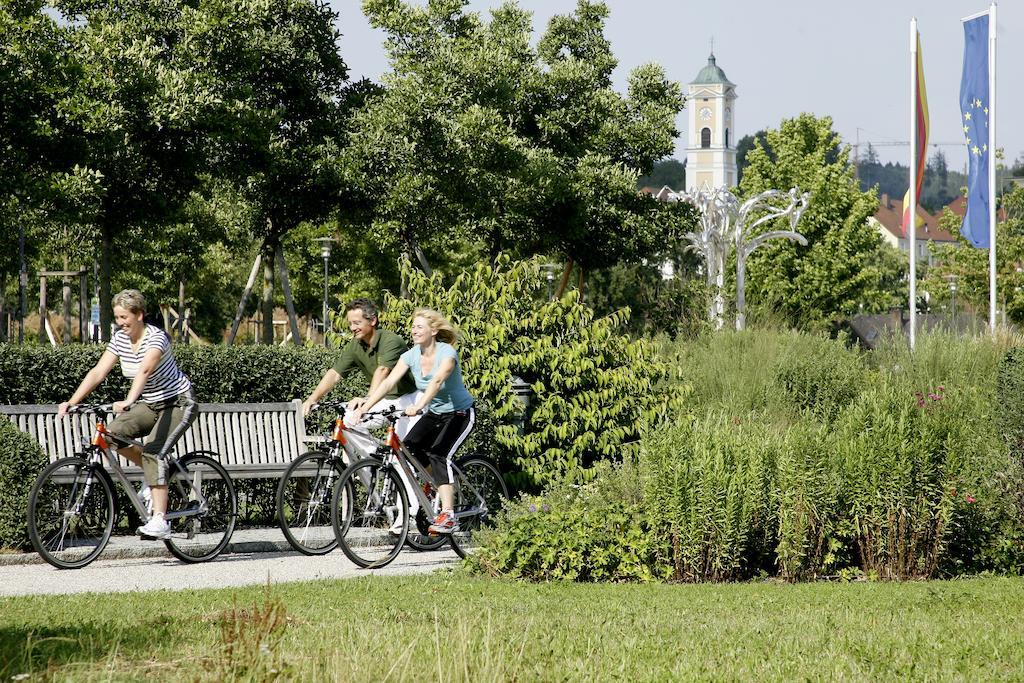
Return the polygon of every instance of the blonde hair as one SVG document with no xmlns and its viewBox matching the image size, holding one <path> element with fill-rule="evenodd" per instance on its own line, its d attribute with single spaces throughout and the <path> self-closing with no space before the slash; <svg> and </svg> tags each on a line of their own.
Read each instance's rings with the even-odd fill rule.
<svg viewBox="0 0 1024 683">
<path fill-rule="evenodd" d="M 425 308 L 417 308 L 413 314 L 413 319 L 420 317 L 426 320 L 431 330 L 437 332 L 436 340 L 454 345 L 457 339 L 457 331 L 449 321 L 441 314 L 433 309 Z"/>
<path fill-rule="evenodd" d="M 144 296 L 139 290 L 133 289 L 125 289 L 115 295 L 112 299 L 112 307 L 121 307 L 135 314 L 145 313 L 146 307 L 146 300 Z"/>
</svg>

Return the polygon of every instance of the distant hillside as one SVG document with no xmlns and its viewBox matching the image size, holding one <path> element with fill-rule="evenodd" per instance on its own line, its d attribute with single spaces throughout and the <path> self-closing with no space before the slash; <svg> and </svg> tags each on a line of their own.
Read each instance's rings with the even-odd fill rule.
<svg viewBox="0 0 1024 683">
<path fill-rule="evenodd" d="M 666 185 L 676 191 L 682 191 L 685 187 L 685 164 L 675 159 L 666 159 L 655 163 L 651 174 L 647 176 L 641 176 L 637 182 L 637 188 L 652 187 L 659 189 Z"/>
</svg>

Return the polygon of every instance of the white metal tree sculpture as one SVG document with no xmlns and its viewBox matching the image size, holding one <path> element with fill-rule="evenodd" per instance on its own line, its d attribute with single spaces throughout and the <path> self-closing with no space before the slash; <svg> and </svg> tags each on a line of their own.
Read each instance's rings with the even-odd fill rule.
<svg viewBox="0 0 1024 683">
<path fill-rule="evenodd" d="M 779 190 L 769 190 L 761 193 L 743 203 L 739 208 L 737 217 L 733 224 L 733 240 L 736 250 L 736 330 L 745 329 L 745 285 L 746 259 L 751 253 L 770 239 L 783 238 L 796 241 L 804 246 L 808 245 L 806 238 L 796 231 L 796 226 L 809 200 L 809 193 L 800 193 L 798 189 L 792 187 L 787 194 Z M 757 235 L 758 228 L 783 217 L 789 218 L 789 230 L 772 230 Z M 759 216 L 751 222 L 751 217 Z"/>
<path fill-rule="evenodd" d="M 770 239 L 779 238 L 792 239 L 806 246 L 807 240 L 794 229 L 809 201 L 809 193 L 801 193 L 795 187 L 787 193 L 779 190 L 767 190 L 740 204 L 736 196 L 722 187 L 706 192 L 702 190 L 692 193 L 665 193 L 664 198 L 669 201 L 685 201 L 694 205 L 700 213 L 700 231 L 683 235 L 690 243 L 687 249 L 697 253 L 704 259 L 706 280 L 714 293 L 709 308 L 709 317 L 719 330 L 723 325 L 724 311 L 724 269 L 730 250 L 736 249 L 737 318 L 736 327 L 741 330 L 745 328 L 745 284 L 746 260 L 751 253 Z M 773 230 L 757 235 L 759 227 L 785 217 L 789 219 L 789 230 Z"/>
</svg>

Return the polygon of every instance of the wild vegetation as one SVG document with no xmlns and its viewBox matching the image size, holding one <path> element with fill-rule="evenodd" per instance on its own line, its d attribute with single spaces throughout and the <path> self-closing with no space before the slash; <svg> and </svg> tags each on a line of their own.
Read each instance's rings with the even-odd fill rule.
<svg viewBox="0 0 1024 683">
<path fill-rule="evenodd" d="M 768 575 L 790 580 L 841 576 L 886 579 L 934 578 L 989 571 L 1017 574 L 1024 570 L 1024 465 L 1018 455 L 1017 424 L 1007 399 L 1017 385 L 1018 355 L 1005 354 L 1009 340 L 961 339 L 940 334 L 923 336 L 912 355 L 898 339 L 869 354 L 849 349 L 841 342 L 799 333 L 763 331 L 717 334 L 666 348 L 677 355 L 683 381 L 690 385 L 686 409 L 673 420 L 644 429 L 638 455 L 603 469 L 589 483 L 567 482 L 515 504 L 471 565 L 479 572 L 532 579 L 722 581 Z"/>
</svg>

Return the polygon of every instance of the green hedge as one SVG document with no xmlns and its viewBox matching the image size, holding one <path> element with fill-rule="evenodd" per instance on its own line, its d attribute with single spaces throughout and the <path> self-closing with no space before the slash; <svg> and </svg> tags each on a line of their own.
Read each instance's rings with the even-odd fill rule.
<svg viewBox="0 0 1024 683">
<path fill-rule="evenodd" d="M 11 422 L 5 418 L 0 417 L 0 548 L 13 549 L 26 549 L 29 545 L 25 521 L 28 505 L 29 491 L 38 474 L 47 463 L 47 458 L 38 444 L 27 435 L 17 430 Z"/>
<path fill-rule="evenodd" d="M 232 347 L 175 345 L 174 353 L 180 367 L 191 378 L 200 402 L 232 403 L 285 401 L 307 396 L 336 357 L 336 353 L 317 347 L 240 346 Z M 97 345 L 71 345 L 59 348 L 0 343 L 0 404 L 58 403 L 68 399 L 84 376 L 100 358 L 105 347 Z M 123 399 L 130 385 L 116 367 L 104 382 L 91 395 L 89 400 L 110 401 Z M 359 373 L 344 379 L 334 391 L 341 397 L 365 391 L 365 382 Z"/>
</svg>

